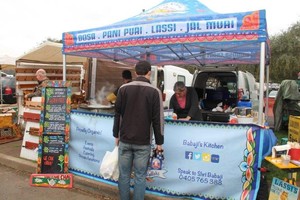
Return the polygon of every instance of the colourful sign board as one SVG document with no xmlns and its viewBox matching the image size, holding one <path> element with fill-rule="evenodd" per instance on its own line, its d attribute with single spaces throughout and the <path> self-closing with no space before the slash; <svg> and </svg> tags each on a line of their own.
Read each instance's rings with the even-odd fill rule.
<svg viewBox="0 0 300 200">
<path fill-rule="evenodd" d="M 189 122 L 166 120 L 165 127 L 164 160 L 159 168 L 150 168 L 148 174 L 152 181 L 147 183 L 147 192 L 154 192 L 158 195 L 184 197 L 199 199 L 210 196 L 206 199 L 255 199 L 259 188 L 260 171 L 257 169 L 261 166 L 261 161 L 268 145 L 266 133 L 260 127 L 253 125 L 237 125 L 217 123 Z M 71 133 L 69 153 L 70 157 L 70 172 L 101 181 L 107 182 L 99 173 L 101 162 L 106 151 L 114 148 L 114 139 L 112 135 L 113 116 L 79 111 L 71 111 Z M 110 180 L 114 184 L 117 182 Z"/>
<path fill-rule="evenodd" d="M 275 177 L 273 177 L 272 183 L 269 196 L 269 200 L 276 200 L 274 199 L 283 200 L 294 200 L 299 199 L 299 187 L 297 187 L 286 182 Z"/>
<path fill-rule="evenodd" d="M 42 105 L 40 121 L 39 134 L 38 158 L 37 161 L 37 174 L 32 174 L 30 181 L 32 186 L 60 187 L 67 188 L 72 187 L 72 174 L 68 174 L 69 161 L 68 148 L 70 129 L 71 91 L 70 82 L 56 81 L 51 81 L 42 91 Z"/>
</svg>

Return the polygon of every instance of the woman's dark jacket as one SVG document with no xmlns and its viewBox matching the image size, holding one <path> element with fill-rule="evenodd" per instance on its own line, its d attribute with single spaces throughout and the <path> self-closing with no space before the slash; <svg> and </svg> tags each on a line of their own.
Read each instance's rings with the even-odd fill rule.
<svg viewBox="0 0 300 200">
<path fill-rule="evenodd" d="M 178 119 L 181 118 L 185 118 L 188 116 L 190 116 L 192 121 L 193 120 L 202 121 L 202 116 L 200 108 L 198 106 L 199 102 L 198 100 L 198 96 L 194 88 L 188 87 L 187 88 L 186 99 L 186 103 L 185 108 L 181 109 L 177 101 L 176 96 L 177 95 L 173 94 L 170 100 L 170 109 L 173 109 L 176 114 Z"/>
</svg>

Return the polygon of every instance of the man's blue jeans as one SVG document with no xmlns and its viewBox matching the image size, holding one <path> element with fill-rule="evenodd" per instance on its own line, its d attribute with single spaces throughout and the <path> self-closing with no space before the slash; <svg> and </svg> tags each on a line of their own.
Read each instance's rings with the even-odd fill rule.
<svg viewBox="0 0 300 200">
<path fill-rule="evenodd" d="M 143 200 L 145 195 L 146 183 L 146 178 L 151 149 L 151 145 L 139 145 L 131 144 L 120 142 L 119 145 L 119 180 L 118 185 L 120 197 L 121 200 L 130 200 L 130 183 L 132 166 L 133 166 L 134 176 L 134 191 L 133 200 Z"/>
</svg>

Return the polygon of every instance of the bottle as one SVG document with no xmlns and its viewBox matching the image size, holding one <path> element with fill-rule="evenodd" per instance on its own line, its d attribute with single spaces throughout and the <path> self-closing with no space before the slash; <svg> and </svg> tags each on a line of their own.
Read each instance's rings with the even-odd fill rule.
<svg viewBox="0 0 300 200">
<path fill-rule="evenodd" d="M 175 120 L 177 120 L 177 114 L 175 113 L 172 114 L 172 119 Z"/>
<path fill-rule="evenodd" d="M 252 117 L 253 113 L 252 112 L 252 102 L 248 99 L 246 95 L 243 95 L 243 98 L 239 101 L 237 106 L 238 108 L 238 114 L 241 116 L 248 117 Z"/>
</svg>

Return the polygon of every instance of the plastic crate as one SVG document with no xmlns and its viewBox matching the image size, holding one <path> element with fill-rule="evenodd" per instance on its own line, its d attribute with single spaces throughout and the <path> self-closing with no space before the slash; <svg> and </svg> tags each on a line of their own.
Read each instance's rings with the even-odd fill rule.
<svg viewBox="0 0 300 200">
<path fill-rule="evenodd" d="M 8 128 L 0 128 L 0 138 L 7 138 L 14 137 L 12 128 L 10 127 L 6 127 Z"/>
</svg>

